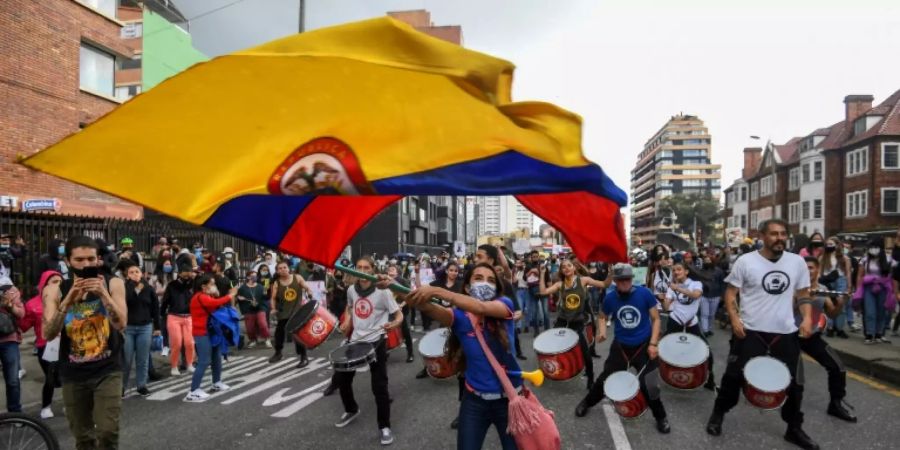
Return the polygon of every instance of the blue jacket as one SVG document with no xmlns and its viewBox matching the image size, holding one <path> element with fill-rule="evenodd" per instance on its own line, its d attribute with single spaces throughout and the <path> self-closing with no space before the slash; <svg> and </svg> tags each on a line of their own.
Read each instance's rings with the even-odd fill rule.
<svg viewBox="0 0 900 450">
<path fill-rule="evenodd" d="M 217 345 L 222 355 L 228 355 L 228 347 L 233 346 L 237 346 L 240 338 L 240 317 L 237 310 L 230 306 L 222 306 L 214 311 L 208 319 L 208 331 L 211 346 L 216 347 Z"/>
</svg>

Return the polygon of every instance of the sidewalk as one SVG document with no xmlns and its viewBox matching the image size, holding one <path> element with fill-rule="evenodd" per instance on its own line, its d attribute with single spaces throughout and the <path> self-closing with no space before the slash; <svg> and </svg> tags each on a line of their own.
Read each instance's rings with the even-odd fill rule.
<svg viewBox="0 0 900 450">
<path fill-rule="evenodd" d="M 865 345 L 861 333 L 849 333 L 849 339 L 843 339 L 835 337 L 824 339 L 837 352 L 841 359 L 848 368 L 874 378 L 888 382 L 896 386 L 900 386 L 900 338 L 890 336 L 886 337 L 893 342 L 889 344 L 877 344 Z"/>
</svg>

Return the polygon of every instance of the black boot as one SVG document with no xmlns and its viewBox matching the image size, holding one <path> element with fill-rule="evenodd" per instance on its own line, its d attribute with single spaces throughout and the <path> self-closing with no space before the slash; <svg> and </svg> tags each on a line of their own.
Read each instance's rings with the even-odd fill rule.
<svg viewBox="0 0 900 450">
<path fill-rule="evenodd" d="M 334 383 L 330 383 L 328 387 L 323 391 L 323 396 L 329 396 L 333 394 L 337 389 L 337 387 Z"/>
<path fill-rule="evenodd" d="M 297 364 L 296 368 L 301 369 L 307 367 L 309 364 L 309 360 L 306 358 L 302 358 L 298 364 Z"/>
<path fill-rule="evenodd" d="M 723 414 L 718 413 L 714 411 L 710 417 L 707 424 L 706 429 L 707 433 L 713 436 L 720 436 L 722 432 Z"/>
<path fill-rule="evenodd" d="M 668 421 L 666 417 L 664 417 L 656 420 L 657 424 L 657 429 L 660 433 L 665 434 L 666 434 L 670 433 L 671 429 Z"/>
<path fill-rule="evenodd" d="M 455 429 L 454 430 L 458 428 L 459 417 L 458 416 L 454 418 L 450 425 L 451 429 Z"/>
<path fill-rule="evenodd" d="M 576 407 L 575 412 L 576 417 L 584 417 L 587 413 L 590 407 L 587 403 L 587 399 L 583 399 Z"/>
<path fill-rule="evenodd" d="M 858 418 L 848 411 L 843 405 L 841 400 L 832 400 L 829 405 L 827 410 L 827 414 L 831 415 L 845 421 L 855 423 L 856 423 Z"/>
<path fill-rule="evenodd" d="M 710 373 L 708 378 L 705 384 L 704 383 L 704 388 L 711 391 L 716 392 L 718 388 L 715 381 L 714 374 Z"/>
<path fill-rule="evenodd" d="M 416 374 L 415 378 L 418 379 L 423 379 L 428 377 L 428 374 L 426 368 L 423 368 L 421 371 Z"/>
<path fill-rule="evenodd" d="M 412 363 L 414 360 L 414 356 L 412 353 L 408 353 L 406 361 L 408 363 Z"/>
<path fill-rule="evenodd" d="M 848 339 L 849 337 L 847 333 L 843 330 L 838 330 L 836 333 L 836 335 L 840 338 L 844 339 Z"/>
<path fill-rule="evenodd" d="M 785 440 L 806 450 L 818 450 L 820 447 L 799 427 L 789 427 L 784 436 Z"/>
<path fill-rule="evenodd" d="M 274 363 L 282 360 L 283 356 L 281 352 L 277 351 L 268 361 L 270 363 Z"/>
</svg>

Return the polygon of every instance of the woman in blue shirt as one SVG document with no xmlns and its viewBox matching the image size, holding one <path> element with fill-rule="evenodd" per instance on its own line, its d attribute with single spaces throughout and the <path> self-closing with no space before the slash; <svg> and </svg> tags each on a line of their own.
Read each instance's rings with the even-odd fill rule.
<svg viewBox="0 0 900 450">
<path fill-rule="evenodd" d="M 441 287 L 423 286 L 407 296 L 407 302 L 454 332 L 449 344 L 450 357 L 457 360 L 465 374 L 466 387 L 460 407 L 457 446 L 458 450 L 474 450 L 482 447 L 488 429 L 492 423 L 497 429 L 503 449 L 516 449 L 515 441 L 507 432 L 508 410 L 508 400 L 503 393 L 503 388 L 476 337 L 474 327 L 466 313 L 473 313 L 478 319 L 486 342 L 501 366 L 512 372 L 520 371 L 510 343 L 514 341 L 513 302 L 503 295 L 502 284 L 496 272 L 490 265 L 482 263 L 467 272 L 463 284 L 463 293 L 455 293 Z M 523 383 L 520 375 L 509 375 L 512 385 L 518 390 Z M 429 302 L 433 296 L 451 304 L 449 308 Z"/>
</svg>

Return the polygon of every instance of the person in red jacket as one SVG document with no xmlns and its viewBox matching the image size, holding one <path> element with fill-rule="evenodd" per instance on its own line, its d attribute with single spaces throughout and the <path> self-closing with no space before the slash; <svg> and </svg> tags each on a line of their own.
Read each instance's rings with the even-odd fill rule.
<svg viewBox="0 0 900 450">
<path fill-rule="evenodd" d="M 25 305 L 25 316 L 17 322 L 22 333 L 26 332 L 33 327 L 35 331 L 35 345 L 38 361 L 45 377 L 42 392 L 42 408 L 40 413 L 41 419 L 48 419 L 54 417 L 51 407 L 57 374 L 55 367 L 56 363 L 47 362 L 43 357 L 47 342 L 42 335 L 42 316 L 43 312 L 42 295 L 45 286 L 52 285 L 58 286 L 62 281 L 62 275 L 55 271 L 45 271 L 41 276 L 38 286 L 38 295 L 30 299 Z"/>
<path fill-rule="evenodd" d="M 221 381 L 222 356 L 217 348 L 212 347 L 207 331 L 207 321 L 210 315 L 218 308 L 233 301 L 236 294 L 236 288 L 232 288 L 227 295 L 221 297 L 212 274 L 205 273 L 196 278 L 194 288 L 195 293 L 190 304 L 190 308 L 192 323 L 192 332 L 198 357 L 198 362 L 192 378 L 191 389 L 184 399 L 185 402 L 203 402 L 211 396 L 200 388 L 207 367 L 212 366 L 212 392 L 224 391 L 231 388 Z"/>
</svg>

